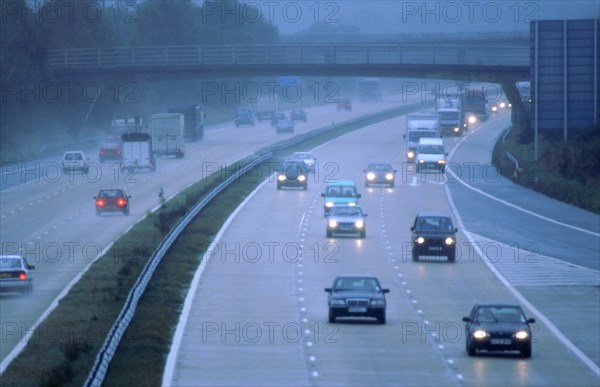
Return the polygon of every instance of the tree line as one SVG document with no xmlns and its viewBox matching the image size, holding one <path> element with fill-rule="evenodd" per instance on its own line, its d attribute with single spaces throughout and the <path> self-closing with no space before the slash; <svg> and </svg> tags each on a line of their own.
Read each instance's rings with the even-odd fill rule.
<svg viewBox="0 0 600 387">
<path fill-rule="evenodd" d="M 158 82 L 131 85 L 125 76 L 110 83 L 101 83 L 93 79 L 67 84 L 56 79 L 46 66 L 49 49 L 181 45 L 254 44 L 276 43 L 279 39 L 278 29 L 266 19 L 254 17 L 238 0 L 207 0 L 201 3 L 185 0 L 146 0 L 141 2 L 118 0 L 53 0 L 49 1 L 1 0 L 0 75 L 2 90 L 2 111 L 0 115 L 0 142 L 2 150 L 2 161 L 36 157 L 35 151 L 48 142 L 73 141 L 88 135 L 85 126 L 102 125 L 122 104 L 143 102 L 134 98 L 128 101 L 126 97 L 143 89 L 150 98 L 173 93 L 173 89 L 183 95 L 193 93 L 194 82 L 178 82 L 176 86 Z M 90 101 L 100 94 L 108 97 L 99 99 L 90 110 Z"/>
</svg>

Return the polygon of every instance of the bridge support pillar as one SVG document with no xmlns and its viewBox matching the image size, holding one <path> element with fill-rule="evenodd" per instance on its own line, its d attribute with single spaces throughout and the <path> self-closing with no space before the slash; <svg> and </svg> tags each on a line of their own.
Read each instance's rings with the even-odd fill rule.
<svg viewBox="0 0 600 387">
<path fill-rule="evenodd" d="M 521 98 L 516 83 L 517 82 L 502 82 L 500 83 L 504 93 L 508 99 L 512 107 L 511 110 L 511 121 L 514 131 L 517 133 L 519 142 L 527 143 L 533 140 L 533 132 L 531 127 L 530 112 L 530 102 L 524 102 Z"/>
</svg>

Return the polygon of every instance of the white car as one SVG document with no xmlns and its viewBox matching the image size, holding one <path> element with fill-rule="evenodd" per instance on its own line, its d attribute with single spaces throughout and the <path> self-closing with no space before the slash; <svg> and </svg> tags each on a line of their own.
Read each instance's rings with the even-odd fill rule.
<svg viewBox="0 0 600 387">
<path fill-rule="evenodd" d="M 80 170 L 84 173 L 87 173 L 89 169 L 89 159 L 85 155 L 84 151 L 66 151 L 63 156 L 62 163 L 63 172 L 67 173 L 70 171 Z"/>
<path fill-rule="evenodd" d="M 294 152 L 290 157 L 290 159 L 297 160 L 302 160 L 310 171 L 314 171 L 316 167 L 316 164 L 317 160 L 312 153 L 308 152 Z"/>
<path fill-rule="evenodd" d="M 33 281 L 30 274 L 31 270 L 35 269 L 34 265 L 29 265 L 25 259 L 19 255 L 0 255 L 0 290 L 11 292 L 20 292 L 26 294 L 32 293 L 33 287 Z"/>
</svg>

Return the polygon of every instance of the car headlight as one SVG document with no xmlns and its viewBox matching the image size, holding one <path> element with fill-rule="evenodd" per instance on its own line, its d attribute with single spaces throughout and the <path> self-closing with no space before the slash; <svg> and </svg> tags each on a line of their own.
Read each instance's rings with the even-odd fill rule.
<svg viewBox="0 0 600 387">
<path fill-rule="evenodd" d="M 285 181 L 286 179 L 285 175 L 278 175 L 278 180 L 281 181 Z"/>
<path fill-rule="evenodd" d="M 477 120 L 476 116 L 472 116 L 474 115 L 468 117 L 468 123 L 470 124 L 474 124 L 478 121 Z"/>
<path fill-rule="evenodd" d="M 417 161 L 421 164 L 425 163 L 425 161 L 421 159 L 420 159 Z"/>
<path fill-rule="evenodd" d="M 426 241 L 425 240 L 423 237 L 419 237 L 416 239 L 416 243 L 421 244 L 422 244 Z"/>
<path fill-rule="evenodd" d="M 345 305 L 345 300 L 341 299 L 331 299 L 330 301 L 330 305 L 346 306 Z"/>
<path fill-rule="evenodd" d="M 502 109 L 506 107 L 506 104 L 503 102 L 500 103 L 500 108 L 502 108 Z"/>
<path fill-rule="evenodd" d="M 387 173 L 385 177 L 388 180 L 393 180 L 394 176 L 392 173 Z"/>
<path fill-rule="evenodd" d="M 495 105 L 493 108 L 492 106 L 492 111 L 495 112 L 497 111 L 497 107 Z"/>
<path fill-rule="evenodd" d="M 408 151 L 407 153 L 407 157 L 410 158 L 411 158 L 415 157 L 415 153 L 412 151 Z"/>
<path fill-rule="evenodd" d="M 439 159 L 438 164 L 445 164 L 445 160 L 440 160 Z"/>
<path fill-rule="evenodd" d="M 528 332 L 524 330 L 520 330 L 515 333 L 515 336 L 516 338 L 521 340 L 526 339 L 529 337 L 529 333 Z"/>
<path fill-rule="evenodd" d="M 358 228 L 363 228 L 364 226 L 364 221 L 362 220 L 357 220 L 355 223 L 355 227 Z"/>
<path fill-rule="evenodd" d="M 454 132 L 458 132 L 459 130 L 459 128 L 458 127 L 454 127 L 453 130 Z"/>
<path fill-rule="evenodd" d="M 369 303 L 373 306 L 381 306 L 385 305 L 385 301 L 381 299 L 376 299 L 378 300 L 371 300 L 371 303 Z"/>
<path fill-rule="evenodd" d="M 302 182 L 306 180 L 306 176 L 302 175 L 301 174 L 298 178 L 298 181 Z"/>
<path fill-rule="evenodd" d="M 330 201 L 327 201 L 325 204 L 325 206 L 329 208 L 333 207 L 334 203 Z"/>
<path fill-rule="evenodd" d="M 328 222 L 328 226 L 331 228 L 333 228 L 337 227 L 338 224 L 337 221 L 332 219 Z"/>
<path fill-rule="evenodd" d="M 352 202 L 348 203 L 348 206 L 354 206 L 357 204 L 355 202 Z"/>
<path fill-rule="evenodd" d="M 375 178 L 375 174 L 371 172 L 368 172 L 366 176 L 368 180 L 374 180 Z"/>
<path fill-rule="evenodd" d="M 454 238 L 450 237 L 449 237 L 445 239 L 445 244 L 447 245 L 451 245 L 455 243 L 455 242 Z"/>
<path fill-rule="evenodd" d="M 473 332 L 473 337 L 477 338 L 478 339 L 483 339 L 489 336 L 489 335 L 486 331 L 482 329 L 478 329 Z"/>
</svg>

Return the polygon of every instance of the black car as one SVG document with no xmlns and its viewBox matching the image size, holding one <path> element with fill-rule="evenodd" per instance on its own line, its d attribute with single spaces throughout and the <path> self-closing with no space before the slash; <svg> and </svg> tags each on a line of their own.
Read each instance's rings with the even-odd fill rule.
<svg viewBox="0 0 600 387">
<path fill-rule="evenodd" d="M 339 99 L 337 103 L 337 109 L 338 111 L 343 110 L 352 111 L 352 104 L 350 100 L 348 99 Z"/>
<path fill-rule="evenodd" d="M 389 289 L 382 289 L 381 285 L 376 277 L 359 276 L 340 276 L 335 279 L 331 288 L 325 288 L 325 291 L 329 293 L 328 302 L 329 312 L 328 323 L 334 323 L 338 317 L 367 317 L 376 318 L 378 323 L 385 324 L 386 320 L 386 302 L 385 293 L 389 293 Z"/>
<path fill-rule="evenodd" d="M 280 164 L 277 171 L 277 189 L 279 190 L 283 187 L 300 187 L 306 190 L 308 183 L 308 175 L 309 171 L 305 163 L 301 161 L 284 160 Z"/>
<path fill-rule="evenodd" d="M 390 187 L 395 187 L 395 174 L 397 171 L 393 169 L 392 164 L 382 163 L 372 163 L 363 171 L 365 174 L 365 186 L 369 186 L 372 184 L 380 184 L 387 185 Z"/>
<path fill-rule="evenodd" d="M 95 200 L 96 213 L 99 217 L 102 213 L 109 212 L 121 212 L 125 215 L 129 215 L 130 207 L 129 199 L 132 197 L 126 194 L 125 190 L 122 188 L 111 188 L 109 189 L 101 189 L 98 194 L 99 195 L 93 197 Z"/>
<path fill-rule="evenodd" d="M 294 131 L 294 124 L 292 120 L 288 119 L 279 119 L 275 126 L 276 130 L 276 133 L 285 132 L 289 132 L 293 133 Z"/>
<path fill-rule="evenodd" d="M 253 109 L 247 108 L 237 108 L 235 114 L 235 119 L 234 119 L 236 127 L 238 127 L 241 125 L 249 125 L 253 127 L 255 126 L 255 115 Z"/>
<path fill-rule="evenodd" d="M 458 230 L 453 225 L 451 217 L 447 214 L 431 213 L 418 213 L 411 228 L 412 234 L 411 243 L 412 241 L 412 256 L 414 261 L 418 261 L 421 256 L 446 256 L 449 262 L 454 262 L 456 254 L 456 237 L 455 235 Z"/>
<path fill-rule="evenodd" d="M 305 110 L 301 109 L 295 109 L 297 110 L 292 110 L 290 114 L 290 119 L 293 121 L 301 121 L 306 122 L 307 120 L 307 113 Z"/>
<path fill-rule="evenodd" d="M 530 325 L 535 323 L 535 319 L 531 318 L 527 319 L 521 307 L 515 304 L 493 303 L 478 303 L 473 307 L 469 316 L 462 319 L 466 324 L 465 328 L 466 338 L 466 350 L 469 356 L 475 356 L 478 350 L 495 351 L 519 351 L 522 357 L 526 358 L 530 358 L 532 354 L 532 333 Z"/>
</svg>

